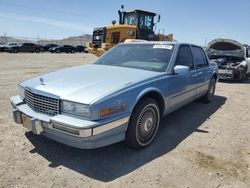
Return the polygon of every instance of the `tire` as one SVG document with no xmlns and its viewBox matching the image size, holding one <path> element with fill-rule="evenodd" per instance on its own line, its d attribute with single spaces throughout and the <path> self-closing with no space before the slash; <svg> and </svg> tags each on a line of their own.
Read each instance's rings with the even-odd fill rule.
<svg viewBox="0 0 250 188">
<path fill-rule="evenodd" d="M 18 50 L 17 49 L 13 49 L 13 53 L 18 53 Z"/>
<path fill-rule="evenodd" d="M 36 53 L 40 53 L 40 50 L 38 49 L 35 50 Z"/>
<path fill-rule="evenodd" d="M 246 70 L 244 68 L 241 73 L 241 76 L 239 82 L 243 83 L 246 79 Z"/>
<path fill-rule="evenodd" d="M 145 98 L 140 101 L 136 106 L 131 115 L 126 134 L 126 138 L 125 141 L 128 147 L 135 149 L 141 149 L 146 147 L 151 144 L 155 137 L 158 130 L 159 125 L 160 121 L 160 113 L 159 108 L 157 103 L 154 99 L 150 98 Z"/>
<path fill-rule="evenodd" d="M 212 102 L 214 96 L 216 85 L 216 81 L 214 77 L 210 80 L 209 88 L 207 92 L 203 97 L 203 101 L 206 103 L 208 103 Z"/>
</svg>

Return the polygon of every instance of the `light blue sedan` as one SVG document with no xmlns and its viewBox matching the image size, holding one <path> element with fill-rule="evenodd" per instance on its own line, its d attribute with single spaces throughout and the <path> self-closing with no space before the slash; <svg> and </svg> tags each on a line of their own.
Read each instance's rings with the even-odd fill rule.
<svg viewBox="0 0 250 188">
<path fill-rule="evenodd" d="M 83 149 L 97 148 L 125 140 L 126 144 L 130 147 L 138 149 L 145 147 L 152 143 L 157 133 L 161 117 L 197 99 L 202 97 L 205 102 L 212 101 L 218 76 L 216 64 L 209 61 L 207 56 L 201 47 L 192 44 L 161 42 L 137 42 L 120 44 L 113 48 L 102 56 L 93 64 L 79 66 L 45 74 L 23 82 L 18 85 L 19 89 L 19 95 L 10 98 L 13 109 L 13 116 L 16 123 L 21 124 L 35 134 L 42 135 L 64 144 Z"/>
</svg>

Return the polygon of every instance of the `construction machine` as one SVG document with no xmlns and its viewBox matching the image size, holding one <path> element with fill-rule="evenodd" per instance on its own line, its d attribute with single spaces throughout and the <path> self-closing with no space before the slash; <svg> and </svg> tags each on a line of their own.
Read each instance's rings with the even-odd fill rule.
<svg viewBox="0 0 250 188">
<path fill-rule="evenodd" d="M 127 41 L 140 40 L 146 40 L 169 41 L 173 41 L 173 34 L 164 35 L 164 29 L 163 33 L 159 33 L 155 34 L 156 26 L 155 18 L 157 14 L 155 13 L 142 10 L 124 11 L 124 7 L 122 5 L 122 11 L 118 10 L 119 18 L 119 24 L 116 24 L 116 21 L 112 21 L 112 25 L 104 27 L 94 28 L 92 38 L 92 43 L 87 43 L 88 50 L 89 52 L 98 56 L 102 55 L 104 53 L 110 49 L 117 44 L 123 42 Z M 157 22 L 160 22 L 160 16 L 159 14 Z"/>
</svg>

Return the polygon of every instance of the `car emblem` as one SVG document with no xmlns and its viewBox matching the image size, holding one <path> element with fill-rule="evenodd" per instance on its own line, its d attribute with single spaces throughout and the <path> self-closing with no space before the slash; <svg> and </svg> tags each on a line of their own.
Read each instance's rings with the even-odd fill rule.
<svg viewBox="0 0 250 188">
<path fill-rule="evenodd" d="M 41 77 L 40 76 L 40 81 L 41 85 L 46 85 L 44 83 L 44 79 Z"/>
</svg>

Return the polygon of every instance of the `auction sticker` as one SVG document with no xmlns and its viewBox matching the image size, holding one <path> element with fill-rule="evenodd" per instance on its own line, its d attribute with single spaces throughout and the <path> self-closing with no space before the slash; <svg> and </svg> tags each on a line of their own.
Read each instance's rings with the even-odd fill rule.
<svg viewBox="0 0 250 188">
<path fill-rule="evenodd" d="M 174 47 L 171 45 L 154 45 L 153 48 L 167 49 L 170 50 Z"/>
</svg>

